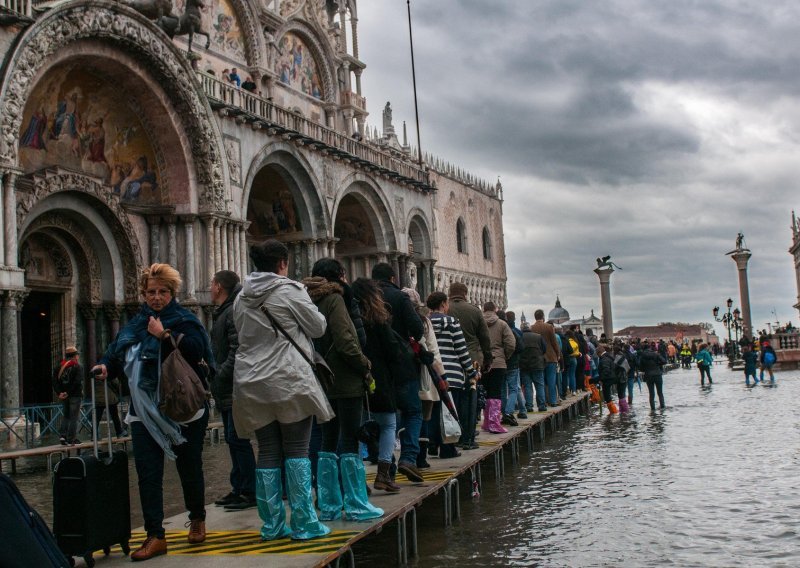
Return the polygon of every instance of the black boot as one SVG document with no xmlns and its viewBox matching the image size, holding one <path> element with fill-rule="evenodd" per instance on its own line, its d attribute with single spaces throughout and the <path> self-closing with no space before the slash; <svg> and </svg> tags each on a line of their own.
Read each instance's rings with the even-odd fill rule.
<svg viewBox="0 0 800 568">
<path fill-rule="evenodd" d="M 427 440 L 420 439 L 419 444 L 420 450 L 417 457 L 416 464 L 417 469 L 426 469 L 431 467 L 427 460 L 427 452 L 429 441 Z"/>
</svg>

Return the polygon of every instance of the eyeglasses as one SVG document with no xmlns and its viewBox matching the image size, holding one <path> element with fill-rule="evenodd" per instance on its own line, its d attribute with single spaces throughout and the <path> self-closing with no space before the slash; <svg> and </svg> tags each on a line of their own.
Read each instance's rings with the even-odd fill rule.
<svg viewBox="0 0 800 568">
<path fill-rule="evenodd" d="M 171 290 L 167 288 L 157 288 L 153 289 L 147 289 L 144 293 L 146 297 L 166 297 L 171 295 Z"/>
</svg>

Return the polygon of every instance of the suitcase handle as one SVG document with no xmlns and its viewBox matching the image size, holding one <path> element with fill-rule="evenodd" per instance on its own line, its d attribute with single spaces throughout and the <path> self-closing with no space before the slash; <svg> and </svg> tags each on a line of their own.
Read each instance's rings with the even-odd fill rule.
<svg viewBox="0 0 800 568">
<path fill-rule="evenodd" d="M 95 385 L 95 377 L 102 375 L 102 369 L 96 369 L 92 372 L 93 376 L 91 381 L 92 409 L 92 417 L 93 421 L 92 428 L 92 432 L 93 450 L 95 458 L 99 460 L 99 448 L 98 435 L 99 423 L 96 415 L 97 411 Z M 110 421 L 109 399 L 108 388 L 108 380 L 103 380 L 105 399 L 105 405 L 106 415 Z M 109 425 L 107 438 L 108 444 L 108 456 L 109 464 L 112 459 L 113 452 L 111 430 Z"/>
</svg>

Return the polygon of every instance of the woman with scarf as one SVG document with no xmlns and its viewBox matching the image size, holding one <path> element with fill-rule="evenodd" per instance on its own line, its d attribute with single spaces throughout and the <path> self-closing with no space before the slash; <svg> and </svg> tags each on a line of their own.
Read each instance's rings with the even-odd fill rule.
<svg viewBox="0 0 800 568">
<path fill-rule="evenodd" d="M 130 555 L 132 560 L 139 561 L 167 553 L 167 545 L 163 523 L 163 473 L 165 456 L 175 461 L 189 515 L 188 543 L 201 544 L 206 539 L 205 520 L 205 491 L 202 454 L 208 419 L 208 406 L 204 407 L 186 423 L 177 423 L 162 414 L 158 407 L 161 364 L 174 349 L 172 339 L 179 340 L 178 349 L 208 388 L 206 369 L 214 364 L 209 338 L 206 330 L 194 314 L 180 305 L 175 298 L 180 288 L 181 280 L 179 272 L 170 265 L 157 263 L 144 270 L 140 278 L 140 291 L 145 301 L 139 312 L 121 330 L 93 371 L 98 379 L 104 380 L 127 376 L 131 398 L 128 414 L 125 421 L 130 427 L 142 509 L 147 537 L 139 549 Z"/>
</svg>

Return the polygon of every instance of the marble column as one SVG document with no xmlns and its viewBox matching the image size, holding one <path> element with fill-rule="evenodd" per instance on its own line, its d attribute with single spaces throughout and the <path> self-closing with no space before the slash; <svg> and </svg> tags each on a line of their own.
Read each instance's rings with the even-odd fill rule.
<svg viewBox="0 0 800 568">
<path fill-rule="evenodd" d="M 211 216 L 202 218 L 206 229 L 206 235 L 205 237 L 206 243 L 204 259 L 206 270 L 205 274 L 206 280 L 203 284 L 204 289 L 211 281 L 215 273 L 214 252 L 214 246 L 215 242 L 214 237 L 214 220 Z"/>
<path fill-rule="evenodd" d="M 0 311 L 2 315 L 2 333 L 0 337 L 0 349 L 2 349 L 2 365 L 0 379 L 0 408 L 19 408 L 21 400 L 20 396 L 21 390 L 21 371 L 19 363 L 19 332 L 18 315 L 28 291 L 24 290 L 10 290 L 5 292 L 1 298 L 2 304 Z"/>
<path fill-rule="evenodd" d="M 177 268 L 177 232 L 176 219 L 173 217 L 167 220 L 167 231 L 168 235 L 167 244 L 167 262 L 173 267 Z"/>
<path fill-rule="evenodd" d="M 743 323 L 743 333 L 753 340 L 753 333 L 749 293 L 748 274 L 748 263 L 752 253 L 746 249 L 740 249 L 730 255 L 737 264 L 741 307 Z"/>
<path fill-rule="evenodd" d="M 240 235 L 241 227 L 238 223 L 232 226 L 231 236 L 233 245 L 232 253 L 233 263 L 231 270 L 241 277 L 243 276 L 241 268 L 241 242 Z"/>
<path fill-rule="evenodd" d="M 219 266 L 219 270 L 229 270 L 228 243 L 228 221 L 220 220 L 220 232 L 221 254 L 220 252 L 221 262 Z"/>
<path fill-rule="evenodd" d="M 6 184 L 5 183 L 5 173 L 0 169 L 0 227 L 3 227 L 0 230 L 0 266 L 5 265 L 5 221 L 4 223 L 5 213 L 4 200 Z"/>
<path fill-rule="evenodd" d="M 389 261 L 395 274 L 399 277 L 400 271 L 400 267 L 398 255 L 395 253 L 391 253 L 389 256 Z"/>
<path fill-rule="evenodd" d="M 308 268 L 309 276 L 314 264 L 316 260 L 316 243 L 317 241 L 313 239 L 305 240 L 306 246 L 306 260 Z"/>
<path fill-rule="evenodd" d="M 160 262 L 160 217 L 149 217 L 148 221 L 150 228 L 150 264 Z"/>
<path fill-rule="evenodd" d="M 221 241 L 220 234 L 221 220 L 217 219 L 213 219 L 214 242 L 213 263 L 214 267 L 212 275 L 221 270 Z"/>
<path fill-rule="evenodd" d="M 84 368 L 89 368 L 94 364 L 97 359 L 97 343 L 96 328 L 97 306 L 90 304 L 80 304 L 78 308 L 85 321 L 86 327 L 86 351 L 84 361 L 83 359 Z M 86 390 L 83 392 L 91 392 Z"/>
<path fill-rule="evenodd" d="M 371 276 L 371 260 L 369 255 L 365 255 L 363 258 L 363 264 L 365 277 L 368 278 Z"/>
<path fill-rule="evenodd" d="M 197 286 L 196 279 L 195 253 L 194 232 L 194 217 L 189 216 L 183 219 L 183 223 L 185 238 L 185 263 L 186 267 L 185 272 L 185 291 L 187 299 L 193 299 L 195 295 Z"/>
<path fill-rule="evenodd" d="M 5 266 L 12 267 L 18 267 L 16 200 L 16 193 L 15 186 L 17 174 L 12 172 L 5 175 L 3 191 L 4 225 L 5 261 Z"/>
<path fill-rule="evenodd" d="M 113 341 L 119 332 L 121 314 L 122 310 L 120 306 L 114 303 L 108 303 L 104 305 L 104 312 L 109 323 L 110 337 L 109 339 Z"/>
<path fill-rule="evenodd" d="M 610 280 L 611 276 L 614 271 L 613 267 L 593 269 L 598 276 L 600 282 L 601 294 L 601 305 L 602 311 L 603 331 L 609 341 L 613 338 L 613 327 L 611 301 L 610 288 Z"/>
<path fill-rule="evenodd" d="M 399 255 L 398 260 L 398 269 L 399 269 L 396 273 L 397 285 L 401 288 L 406 286 L 407 255 Z"/>
<path fill-rule="evenodd" d="M 295 242 L 291 244 L 290 250 L 293 256 L 294 264 L 294 279 L 299 281 L 303 279 L 305 275 L 304 272 L 302 258 L 302 249 L 301 242 Z"/>
<path fill-rule="evenodd" d="M 246 234 L 246 226 L 240 226 L 239 238 L 240 236 L 241 260 L 241 272 L 240 276 L 242 277 L 249 272 L 249 248 L 247 243 Z"/>
</svg>

